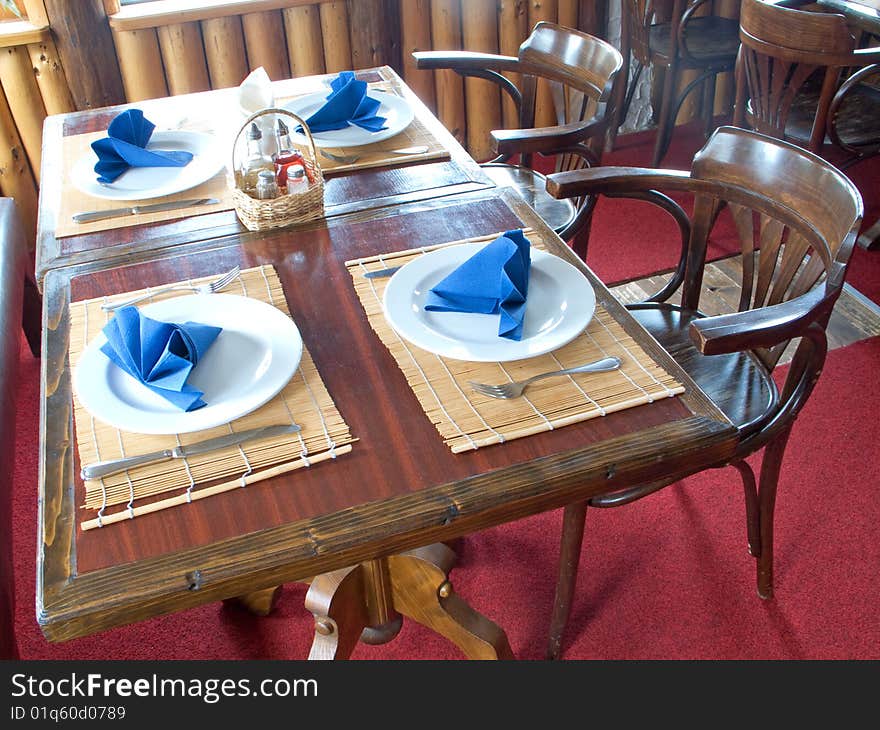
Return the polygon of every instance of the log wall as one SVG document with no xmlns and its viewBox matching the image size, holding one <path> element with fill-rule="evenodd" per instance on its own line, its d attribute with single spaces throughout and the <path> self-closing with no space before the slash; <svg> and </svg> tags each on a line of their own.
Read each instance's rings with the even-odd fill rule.
<svg viewBox="0 0 880 730">
<path fill-rule="evenodd" d="M 424 72 L 414 68 L 411 51 L 469 49 L 514 55 L 536 21 L 549 20 L 604 36 L 609 0 L 320 0 L 256 0 L 248 3 L 225 0 L 168 0 L 120 8 L 118 0 L 82 0 L 83 6 L 107 20 L 94 30 L 94 42 L 113 43 L 112 56 L 119 64 L 104 74 L 102 89 L 118 88 L 119 97 L 104 103 L 121 103 L 237 85 L 252 70 L 262 65 L 273 79 L 390 64 L 478 160 L 489 158 L 488 131 L 513 122 L 513 108 L 486 80 L 463 80 L 452 72 Z M 3 40 L 0 25 L 0 146 L 0 194 L 14 196 L 34 235 L 39 180 L 41 131 L 44 116 L 91 105 L 75 82 L 95 72 L 90 68 L 64 68 L 56 43 L 72 45 L 65 33 L 75 34 L 78 47 L 87 42 L 82 25 L 73 29 L 55 16 L 60 0 L 24 0 L 28 17 L 37 30 Z M 539 87 L 538 124 L 553 124 L 548 90 Z M 718 0 L 724 15 L 735 15 L 739 0 Z M 67 64 L 76 65 L 76 54 L 65 53 Z"/>
</svg>

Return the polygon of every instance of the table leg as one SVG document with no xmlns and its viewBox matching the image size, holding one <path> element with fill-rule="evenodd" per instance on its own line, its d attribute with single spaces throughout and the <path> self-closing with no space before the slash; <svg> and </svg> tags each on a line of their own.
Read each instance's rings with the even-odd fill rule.
<svg viewBox="0 0 880 730">
<path fill-rule="evenodd" d="M 350 656 L 363 630 L 368 624 L 368 618 L 363 577 L 361 566 L 354 566 L 318 576 L 313 579 L 305 599 L 305 605 L 315 616 L 315 635 L 308 659 L 345 659 Z"/>
<path fill-rule="evenodd" d="M 500 627 L 472 608 L 454 593 L 448 576 L 456 555 L 444 544 L 435 544 L 388 558 L 391 576 L 394 606 L 400 613 L 424 625 L 453 642 L 471 659 L 513 659 L 507 636 Z"/>
<path fill-rule="evenodd" d="M 349 657 L 359 638 L 366 643 L 377 644 L 389 641 L 400 631 L 402 614 L 426 626 L 456 644 L 469 659 L 513 658 L 507 638 L 502 629 L 470 607 L 452 591 L 448 576 L 455 559 L 454 553 L 445 545 L 437 544 L 319 576 L 313 579 L 305 600 L 306 607 L 315 615 L 315 634 L 309 659 L 343 659 Z"/>
<path fill-rule="evenodd" d="M 261 616 L 268 616 L 274 608 L 281 591 L 281 585 L 238 596 L 229 600 L 242 606 L 252 613 Z"/>
</svg>

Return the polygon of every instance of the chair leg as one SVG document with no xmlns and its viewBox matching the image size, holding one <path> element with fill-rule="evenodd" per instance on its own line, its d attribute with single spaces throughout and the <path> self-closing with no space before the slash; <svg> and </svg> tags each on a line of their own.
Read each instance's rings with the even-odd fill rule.
<svg viewBox="0 0 880 730">
<path fill-rule="evenodd" d="M 705 88 L 703 101 L 704 109 L 704 134 L 707 138 L 714 129 L 713 123 L 714 119 L 715 96 L 717 76 L 711 75 L 705 80 Z"/>
<path fill-rule="evenodd" d="M 757 592 L 762 599 L 770 599 L 773 595 L 773 521 L 778 479 L 784 453 L 790 433 L 790 427 L 765 447 L 761 467 L 758 493 L 760 530 L 760 553 L 757 564 Z"/>
<path fill-rule="evenodd" d="M 739 472 L 742 479 L 745 499 L 747 530 L 748 548 L 751 555 L 757 558 L 761 553 L 761 549 L 758 495 L 754 473 L 746 461 L 740 461 L 732 464 Z"/>
<path fill-rule="evenodd" d="M 24 281 L 22 317 L 22 326 L 32 354 L 36 358 L 40 358 L 41 344 L 41 313 L 42 307 L 41 296 L 31 275 L 27 274 Z"/>
<path fill-rule="evenodd" d="M 549 640 L 546 655 L 546 659 L 559 659 L 562 638 L 569 616 L 576 581 L 584 531 L 587 501 L 566 506 L 564 510 L 558 576 L 550 626 Z"/>
<path fill-rule="evenodd" d="M 677 65 L 673 63 L 665 70 L 660 112 L 659 111 L 657 132 L 651 167 L 658 168 L 662 159 L 666 153 L 671 135 L 671 128 L 675 123 L 674 115 L 676 107 L 676 103 Z"/>
</svg>

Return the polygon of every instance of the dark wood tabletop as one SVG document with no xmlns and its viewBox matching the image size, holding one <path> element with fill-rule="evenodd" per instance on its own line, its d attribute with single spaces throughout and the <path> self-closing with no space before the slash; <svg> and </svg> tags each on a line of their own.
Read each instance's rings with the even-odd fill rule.
<svg viewBox="0 0 880 730">
<path fill-rule="evenodd" d="M 245 230 L 233 210 L 228 210 L 99 232 L 57 237 L 59 201 L 71 182 L 64 177 L 62 161 L 63 140 L 68 136 L 102 131 L 121 110 L 136 106 L 151 120 L 182 120 L 201 129 L 211 125 L 226 128 L 239 119 L 238 89 L 230 88 L 220 90 L 148 100 L 130 104 L 49 116 L 44 125 L 41 178 L 36 249 L 36 275 L 39 286 L 48 270 L 62 266 L 94 260 L 125 257 L 133 252 L 171 247 L 189 241 L 237 234 Z M 457 141 L 389 66 L 358 71 L 358 77 L 369 82 L 387 82 L 407 100 L 416 118 L 449 152 L 449 159 L 409 161 L 403 156 L 399 165 L 327 175 L 324 193 L 326 218 L 350 214 L 489 187 L 493 184 Z M 276 99 L 288 98 L 302 93 L 330 75 L 273 82 L 273 89 Z"/>
<path fill-rule="evenodd" d="M 589 497 L 637 480 L 688 474 L 726 457 L 734 445 L 734 428 L 658 344 L 645 333 L 594 276 L 521 200 L 508 191 L 492 189 L 331 218 L 311 225 L 265 233 L 234 233 L 158 251 L 145 246 L 123 265 L 101 258 L 45 272 L 45 318 L 42 405 L 38 619 L 48 639 L 63 640 L 211 601 L 236 596 L 458 536 Z M 277 269 L 292 314 L 333 399 L 358 440 L 345 457 L 196 502 L 88 532 L 79 530 L 83 486 L 77 475 L 68 348 L 69 302 L 219 272 L 238 264 L 245 267 L 271 263 Z M 369 326 L 344 264 L 345 260 L 529 226 L 543 233 L 552 251 L 583 269 L 603 306 L 645 350 L 687 388 L 684 394 L 552 431 L 461 454 L 452 454 L 420 407 L 403 373 Z"/>
</svg>

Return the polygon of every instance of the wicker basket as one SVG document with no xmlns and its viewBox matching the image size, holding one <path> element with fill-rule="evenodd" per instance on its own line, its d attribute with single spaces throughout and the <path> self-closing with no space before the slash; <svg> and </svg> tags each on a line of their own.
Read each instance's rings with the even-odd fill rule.
<svg viewBox="0 0 880 730">
<path fill-rule="evenodd" d="M 248 230 L 257 231 L 282 227 L 323 217 L 324 213 L 324 188 L 323 175 L 317 160 L 317 153 L 312 135 L 305 122 L 299 116 L 281 108 L 266 108 L 253 114 L 246 120 L 236 136 L 233 146 L 232 161 L 236 187 L 231 194 L 236 213 L 240 221 Z M 277 198 L 266 200 L 253 198 L 240 187 L 242 183 L 238 167 L 236 152 L 240 146 L 239 141 L 243 132 L 258 118 L 270 114 L 289 116 L 295 123 L 291 131 L 300 125 L 308 141 L 308 146 L 302 149 L 304 163 L 309 177 L 312 181 L 305 191 L 293 194 L 283 194 Z"/>
</svg>

